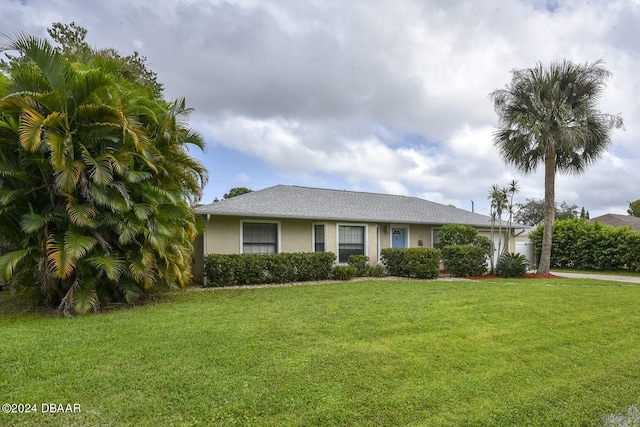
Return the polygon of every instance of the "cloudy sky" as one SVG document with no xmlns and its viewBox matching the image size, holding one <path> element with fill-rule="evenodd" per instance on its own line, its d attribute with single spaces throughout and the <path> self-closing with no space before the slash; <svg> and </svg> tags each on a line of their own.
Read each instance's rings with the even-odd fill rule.
<svg viewBox="0 0 640 427">
<path fill-rule="evenodd" d="M 476 212 L 488 213 L 487 195 L 491 184 L 504 185 L 516 178 L 522 188 L 515 201 L 543 197 L 542 171 L 526 176 L 503 164 L 491 140 L 498 121 L 488 94 L 508 84 L 512 70 L 565 59 L 589 63 L 603 58 L 612 75 L 600 105 L 603 112 L 622 115 L 626 130 L 615 130 L 607 154 L 581 176 L 561 176 L 556 183 L 556 199 L 587 208 L 593 217 L 607 212 L 625 214 L 629 202 L 640 198 L 640 71 L 640 3 L 636 0 L 361 0 L 1 0 L 0 33 L 13 34 L 20 30 L 43 38 L 52 22 L 75 22 L 88 30 L 87 40 L 94 47 L 112 47 L 127 55 L 136 50 L 144 55 L 164 86 L 166 98 L 184 97 L 194 110 L 190 125 L 202 134 L 208 146 L 205 153 L 192 152 L 209 168 L 210 178 L 202 201 L 208 203 L 233 187 L 245 186 L 255 190 L 278 184 L 286 184 L 410 195 L 471 210 L 473 200 Z"/>
</svg>

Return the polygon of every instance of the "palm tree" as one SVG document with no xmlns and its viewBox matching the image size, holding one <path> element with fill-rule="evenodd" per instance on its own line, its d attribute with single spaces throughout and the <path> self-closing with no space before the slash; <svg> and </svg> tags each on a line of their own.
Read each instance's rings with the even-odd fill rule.
<svg viewBox="0 0 640 427">
<path fill-rule="evenodd" d="M 513 199 L 515 195 L 520 190 L 518 181 L 514 179 L 506 186 L 506 193 L 509 197 L 508 208 L 508 222 L 505 245 L 503 252 L 505 253 L 510 250 L 510 239 L 511 235 L 514 212 L 514 208 Z"/>
<path fill-rule="evenodd" d="M 184 287 L 189 283 L 192 246 L 196 231 L 196 219 L 188 202 L 199 200 L 206 173 L 204 167 L 187 155 L 186 146 L 190 144 L 203 148 L 202 138 L 185 126 L 189 111 L 182 100 L 171 103 L 151 97 L 148 90 L 112 72 L 115 65 L 105 66 L 106 61 L 89 55 L 86 63 L 71 62 L 46 41 L 20 34 L 3 49 L 18 50 L 23 56 L 9 70 L 9 84 L 0 97 L 0 225 L 10 243 L 10 251 L 0 256 L 0 273 L 14 285 L 37 283 L 44 301 L 59 306 L 64 313 L 83 312 L 110 301 L 135 301 L 153 287 Z"/>
<path fill-rule="evenodd" d="M 490 215 L 492 223 L 492 243 L 493 241 L 493 231 L 496 220 L 499 226 L 497 251 L 498 257 L 502 254 L 502 239 L 503 235 L 502 228 L 502 216 L 504 212 L 508 207 L 508 202 L 507 189 L 496 184 L 491 186 L 488 197 L 490 201 Z M 492 271 L 494 268 L 495 254 L 492 253 L 491 259 L 492 265 Z"/>
<path fill-rule="evenodd" d="M 545 274 L 549 272 L 555 204 L 555 176 L 557 171 L 578 174 L 603 155 L 611 139 L 611 129 L 622 127 L 622 118 L 618 115 L 604 114 L 597 109 L 597 104 L 605 88 L 605 81 L 611 73 L 604 68 L 602 61 L 577 65 L 567 60 L 560 63 L 553 63 L 546 69 L 540 62 L 533 68 L 512 71 L 512 79 L 505 89 L 496 90 L 490 94 L 499 118 L 499 129 L 494 135 L 494 142 L 505 162 L 526 173 L 534 172 L 540 164 L 544 165 L 545 206 L 544 213 L 544 228 L 541 257 L 538 271 Z"/>
</svg>

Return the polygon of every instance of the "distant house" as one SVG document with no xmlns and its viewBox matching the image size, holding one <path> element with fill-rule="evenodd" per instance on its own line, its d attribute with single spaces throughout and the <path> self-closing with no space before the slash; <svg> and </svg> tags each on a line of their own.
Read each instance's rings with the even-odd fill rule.
<svg viewBox="0 0 640 427">
<path fill-rule="evenodd" d="M 336 254 L 338 263 L 345 263 L 350 255 L 359 254 L 368 256 L 372 264 L 380 262 L 380 251 L 385 248 L 439 247 L 438 231 L 444 224 L 462 224 L 476 227 L 480 233 L 489 237 L 491 228 L 491 217 L 414 197 L 294 186 L 277 185 L 272 187 L 216 202 L 196 208 L 196 214 L 202 215 L 206 221 L 205 231 L 196 244 L 194 272 L 196 279 L 202 280 L 203 256 L 212 253 L 229 254 L 330 251 Z M 522 232 L 523 226 L 518 225 L 514 233 Z M 511 251 L 515 246 L 514 239 L 511 239 Z"/>
<path fill-rule="evenodd" d="M 631 216 L 631 215 L 610 214 L 606 214 L 595 218 L 591 218 L 589 221 L 594 223 L 598 222 L 616 227 L 622 227 L 626 226 L 631 228 L 636 231 L 640 231 L 640 217 Z"/>
</svg>

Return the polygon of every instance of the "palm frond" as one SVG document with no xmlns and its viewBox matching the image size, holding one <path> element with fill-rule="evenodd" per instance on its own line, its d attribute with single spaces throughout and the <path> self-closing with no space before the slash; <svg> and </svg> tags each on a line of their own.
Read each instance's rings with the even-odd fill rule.
<svg viewBox="0 0 640 427">
<path fill-rule="evenodd" d="M 73 224 L 79 227 L 84 227 L 88 226 L 91 220 L 94 219 L 97 214 L 95 207 L 89 204 L 78 204 L 76 199 L 69 195 L 67 198 L 67 202 L 66 209 L 69 216 Z"/>
<path fill-rule="evenodd" d="M 97 185 L 102 186 L 110 184 L 113 180 L 113 172 L 110 160 L 107 156 L 101 155 L 94 158 L 86 147 L 83 144 L 81 154 L 85 163 L 89 168 L 89 174 L 92 181 Z"/>
<path fill-rule="evenodd" d="M 133 210 L 134 214 L 138 220 L 143 221 L 148 220 L 151 215 L 155 212 L 156 208 L 150 204 L 142 203 L 137 203 L 133 205 Z"/>
<path fill-rule="evenodd" d="M 88 258 L 87 257 L 87 261 L 101 273 L 105 274 L 107 278 L 113 281 L 117 281 L 127 268 L 124 260 L 120 258 L 116 257 L 108 256 L 93 256 Z"/>
<path fill-rule="evenodd" d="M 20 127 L 20 143 L 25 150 L 33 152 L 39 149 L 42 141 L 43 127 L 46 117 L 34 109 L 32 108 L 25 108 L 22 113 L 22 121 Z"/>
<path fill-rule="evenodd" d="M 96 307 L 98 303 L 98 295 L 95 289 L 91 288 L 87 286 L 82 286 L 72 292 L 71 304 L 74 311 L 79 314 L 84 314 L 88 312 Z"/>
<path fill-rule="evenodd" d="M 61 279 L 68 278 L 73 272 L 77 264 L 77 259 L 71 256 L 67 249 L 67 246 L 64 241 L 60 239 L 52 233 L 47 239 L 46 245 L 48 265 L 56 278 Z"/>
<path fill-rule="evenodd" d="M 60 170 L 59 170 L 54 174 L 56 186 L 64 192 L 71 193 L 79 183 L 81 174 L 85 166 L 83 160 L 73 160 L 72 162 L 68 163 Z"/>
<path fill-rule="evenodd" d="M 59 171 L 64 170 L 72 159 L 71 157 L 72 153 L 72 141 L 70 135 L 63 135 L 50 131 L 46 131 L 44 141 L 49 147 L 51 155 L 50 160 L 51 164 L 55 171 Z"/>
<path fill-rule="evenodd" d="M 43 228 L 47 224 L 51 218 L 48 216 L 33 212 L 29 212 L 21 216 L 20 221 L 20 227 L 22 231 L 26 234 L 32 234 L 37 232 Z"/>
<path fill-rule="evenodd" d="M 127 282 L 123 282 L 119 284 L 119 289 L 123 292 L 125 299 L 128 303 L 134 303 L 140 299 L 145 293 L 137 286 L 133 283 Z"/>
<path fill-rule="evenodd" d="M 13 275 L 17 266 L 20 262 L 31 254 L 34 249 L 32 246 L 27 248 L 18 250 L 10 252 L 0 256 L 0 273 L 2 276 L 3 280 L 9 280 Z"/>
<path fill-rule="evenodd" d="M 65 233 L 64 244 L 65 251 L 71 259 L 78 260 L 84 257 L 93 250 L 97 243 L 97 239 L 91 236 L 84 235 L 83 231 L 77 230 L 70 230 Z"/>
<path fill-rule="evenodd" d="M 97 92 L 113 84 L 110 78 L 102 69 L 93 68 L 82 72 L 77 73 L 76 79 L 77 79 L 72 89 L 72 97 L 77 105 L 84 105 Z"/>
<path fill-rule="evenodd" d="M 55 49 L 47 40 L 34 37 L 22 32 L 18 32 L 14 38 L 5 43 L 0 46 L 0 50 L 16 50 L 20 52 L 27 58 L 34 62 L 37 66 L 39 71 L 52 89 L 59 90 L 63 88 L 71 75 L 71 69 L 68 64 L 55 50 Z"/>
<path fill-rule="evenodd" d="M 124 175 L 125 175 L 127 182 L 132 183 L 139 183 L 143 181 L 151 179 L 153 176 L 151 173 L 142 171 L 127 170 Z"/>
<path fill-rule="evenodd" d="M 0 207 L 5 207 L 9 206 L 17 199 L 22 196 L 26 191 L 22 189 L 16 190 L 5 188 L 0 188 Z"/>
<path fill-rule="evenodd" d="M 131 224 L 128 220 L 124 220 L 119 222 L 117 226 L 118 236 L 118 241 L 122 246 L 127 245 L 135 241 L 138 236 L 143 233 L 142 227 L 138 227 Z"/>
</svg>

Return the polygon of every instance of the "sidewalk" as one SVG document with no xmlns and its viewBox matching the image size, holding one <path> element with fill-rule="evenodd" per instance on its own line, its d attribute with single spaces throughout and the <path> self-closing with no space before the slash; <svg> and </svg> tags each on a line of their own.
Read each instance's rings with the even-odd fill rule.
<svg viewBox="0 0 640 427">
<path fill-rule="evenodd" d="M 622 276 L 599 274 L 581 273 L 577 273 L 557 272 L 551 271 L 551 274 L 562 277 L 571 278 L 591 279 L 598 280 L 605 280 L 622 282 L 635 283 L 640 284 L 640 277 Z"/>
</svg>

